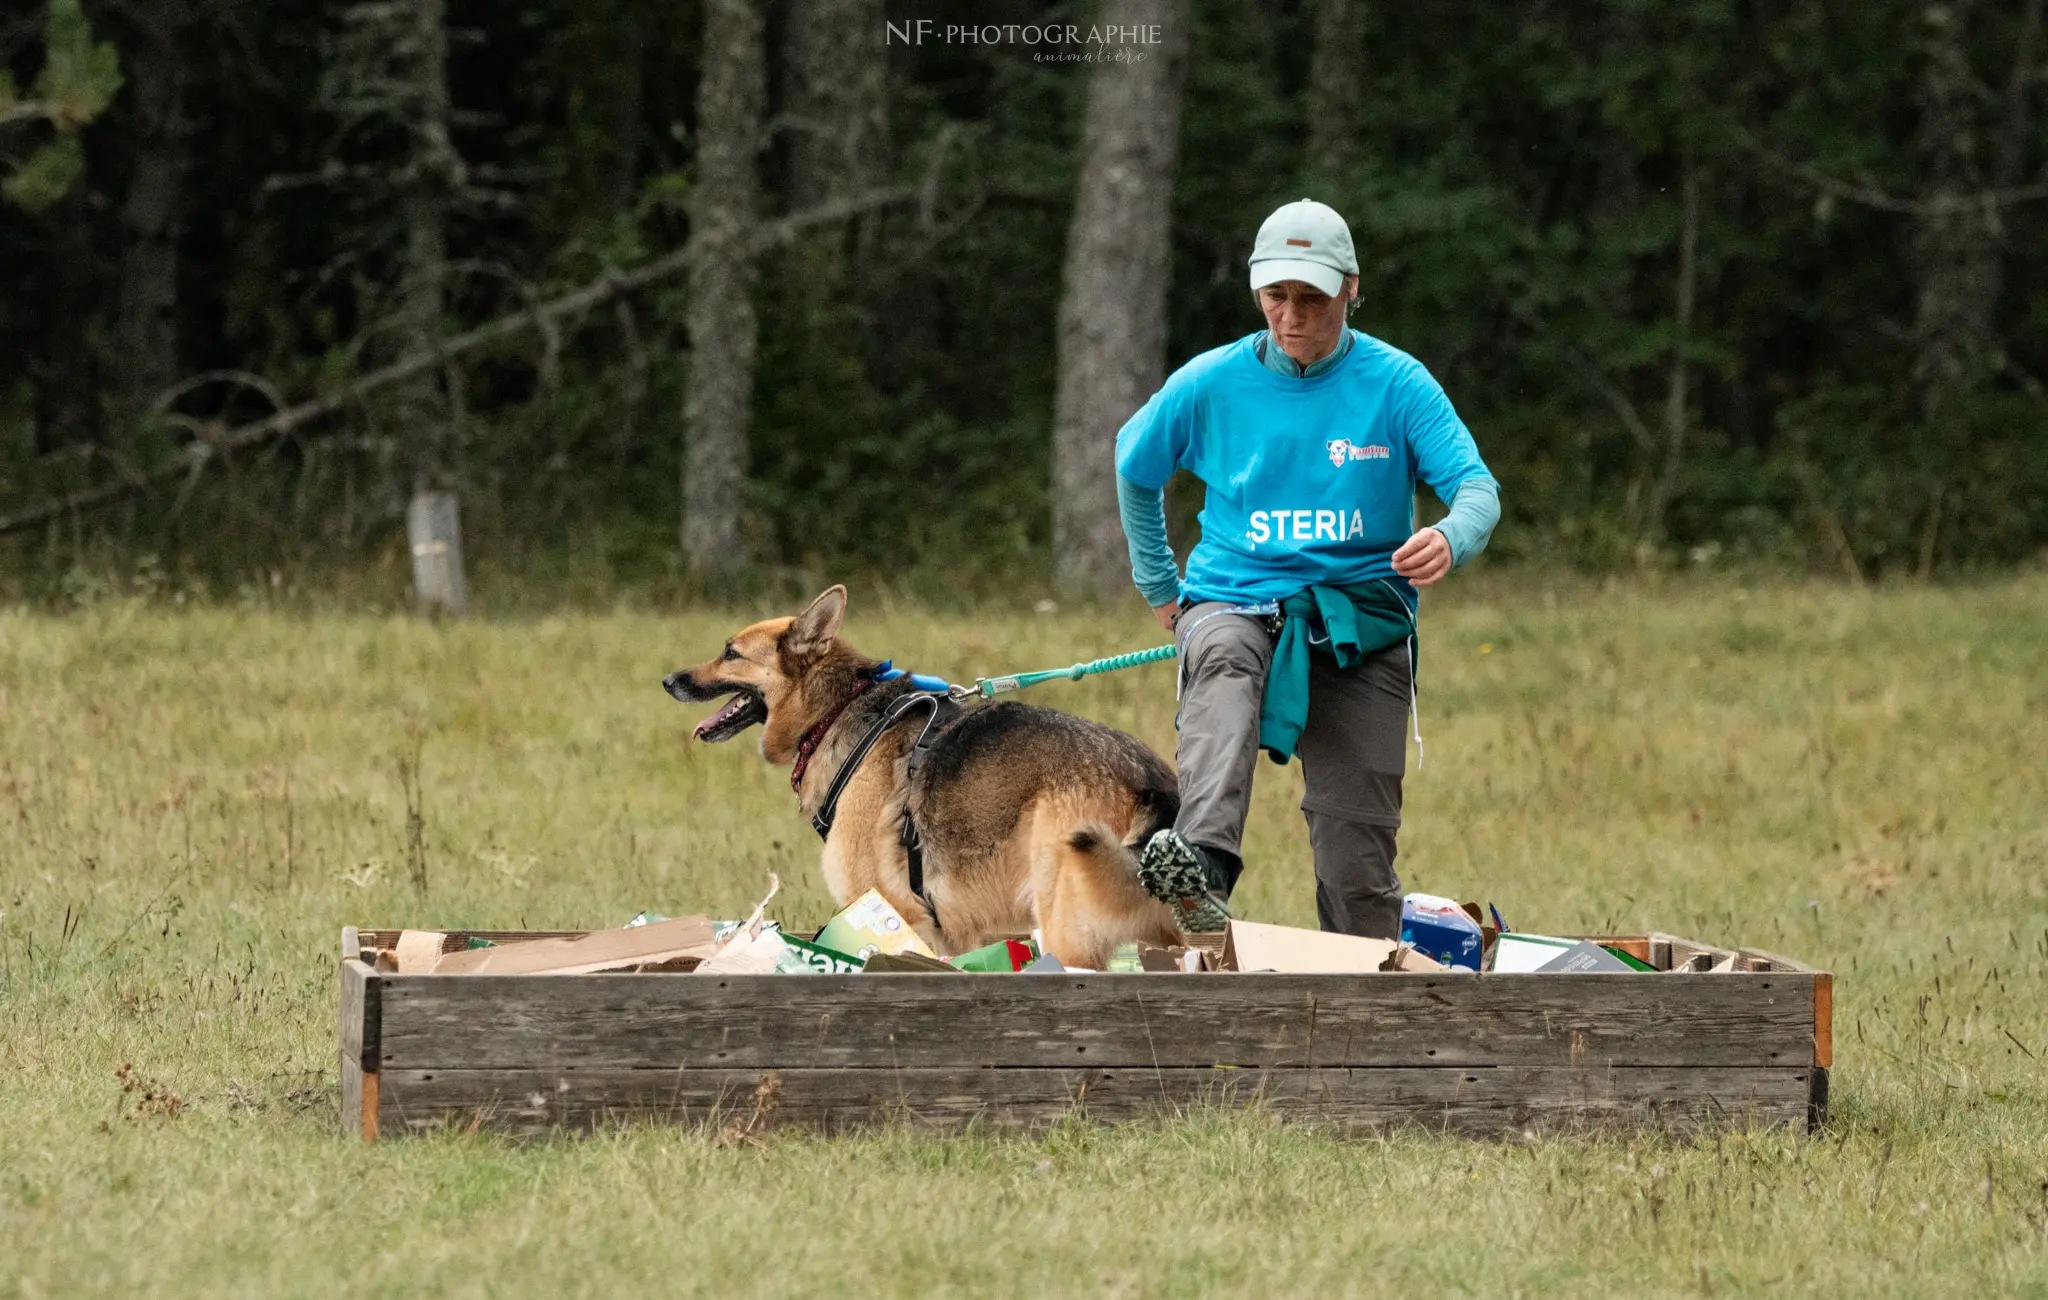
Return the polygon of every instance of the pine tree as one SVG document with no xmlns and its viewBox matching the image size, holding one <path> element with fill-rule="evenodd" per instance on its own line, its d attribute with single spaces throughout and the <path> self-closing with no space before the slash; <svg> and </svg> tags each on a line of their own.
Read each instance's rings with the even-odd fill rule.
<svg viewBox="0 0 2048 1300">
<path fill-rule="evenodd" d="M 107 108 L 123 83 L 115 48 L 110 42 L 96 41 L 78 0 L 49 0 L 44 66 L 27 99 L 20 96 L 11 76 L 0 69 L 0 128 L 16 128 L 0 140 L 0 195 L 30 212 L 47 209 L 72 189 L 85 168 L 80 133 Z M 26 135 L 26 123 L 46 123 L 52 135 L 28 146 L 26 154 L 16 153 L 15 134 Z"/>
</svg>

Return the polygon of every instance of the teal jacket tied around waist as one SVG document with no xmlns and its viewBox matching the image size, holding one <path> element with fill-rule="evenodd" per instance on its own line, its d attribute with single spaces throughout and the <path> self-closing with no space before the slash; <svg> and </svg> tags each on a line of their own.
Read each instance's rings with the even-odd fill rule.
<svg viewBox="0 0 2048 1300">
<path fill-rule="evenodd" d="M 1292 758 L 1308 717 L 1311 653 L 1326 649 L 1340 669 L 1354 668 L 1367 655 L 1412 638 L 1416 628 L 1415 612 L 1389 583 L 1377 581 L 1355 586 L 1310 585 L 1279 603 L 1283 623 L 1264 688 L 1258 742 L 1275 763 L 1285 764 Z M 1412 641 L 1410 675 L 1415 671 Z"/>
</svg>

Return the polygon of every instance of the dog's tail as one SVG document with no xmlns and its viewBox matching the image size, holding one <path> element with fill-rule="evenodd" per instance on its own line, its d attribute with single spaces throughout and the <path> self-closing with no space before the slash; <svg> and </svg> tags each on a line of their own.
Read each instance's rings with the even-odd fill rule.
<svg viewBox="0 0 2048 1300">
<path fill-rule="evenodd" d="M 1136 855 L 1106 824 L 1085 820 L 1061 834 L 1035 883 L 1037 909 L 1047 947 L 1068 964 L 1101 969 L 1119 944 L 1135 940 L 1167 946 L 1178 936 L 1169 911 L 1146 891 L 1138 879 Z"/>
<path fill-rule="evenodd" d="M 1107 865 L 1127 866 L 1135 878 L 1136 859 L 1129 845 L 1117 837 L 1111 828 L 1100 822 L 1089 821 L 1081 824 L 1068 834 L 1063 847 L 1068 853 L 1099 861 Z"/>
</svg>

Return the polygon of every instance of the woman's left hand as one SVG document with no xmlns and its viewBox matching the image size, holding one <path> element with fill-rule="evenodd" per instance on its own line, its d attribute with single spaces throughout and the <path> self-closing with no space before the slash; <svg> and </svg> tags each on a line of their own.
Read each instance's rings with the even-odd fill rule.
<svg viewBox="0 0 2048 1300">
<path fill-rule="evenodd" d="M 1429 586 L 1439 581 L 1448 574 L 1452 566 L 1452 553 L 1449 545 L 1442 533 L 1433 527 L 1427 527 L 1416 532 L 1394 553 L 1391 560 L 1394 570 L 1417 587 Z"/>
</svg>

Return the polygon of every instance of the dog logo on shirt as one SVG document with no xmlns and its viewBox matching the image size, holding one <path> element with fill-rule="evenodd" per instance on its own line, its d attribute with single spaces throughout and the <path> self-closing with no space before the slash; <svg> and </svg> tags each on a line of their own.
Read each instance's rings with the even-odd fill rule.
<svg viewBox="0 0 2048 1300">
<path fill-rule="evenodd" d="M 1362 446 L 1351 443 L 1348 439 L 1336 439 L 1326 443 L 1329 459 L 1334 467 L 1341 467 L 1348 462 L 1364 460 L 1382 460 L 1390 458 L 1390 449 L 1383 445 L 1374 444 Z"/>
</svg>

